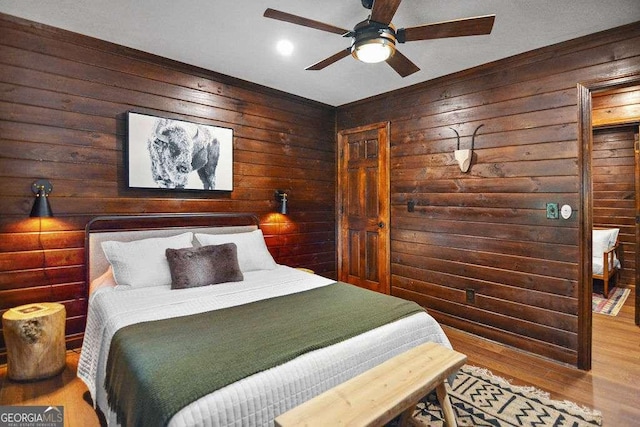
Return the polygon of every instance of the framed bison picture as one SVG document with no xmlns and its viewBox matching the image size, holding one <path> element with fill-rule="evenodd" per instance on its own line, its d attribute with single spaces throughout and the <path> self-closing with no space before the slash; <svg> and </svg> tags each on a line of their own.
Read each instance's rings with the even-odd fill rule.
<svg viewBox="0 0 640 427">
<path fill-rule="evenodd" d="M 132 188 L 149 188 L 178 190 L 233 191 L 233 129 L 153 116 L 132 112 L 127 112 L 128 125 L 127 154 L 128 186 Z"/>
</svg>

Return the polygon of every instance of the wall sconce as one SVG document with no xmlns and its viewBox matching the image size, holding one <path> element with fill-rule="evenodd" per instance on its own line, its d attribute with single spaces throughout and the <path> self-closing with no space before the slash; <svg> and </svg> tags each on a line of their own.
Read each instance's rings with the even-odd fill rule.
<svg viewBox="0 0 640 427">
<path fill-rule="evenodd" d="M 457 148 L 454 153 L 454 156 L 459 165 L 461 172 L 466 173 L 469 169 L 473 155 L 474 143 L 475 137 L 479 129 L 485 125 L 481 124 L 475 130 L 472 137 L 471 145 L 471 149 L 460 150 L 460 135 L 455 129 L 451 128 L 457 135 Z"/>
<path fill-rule="evenodd" d="M 30 213 L 30 217 L 52 217 L 53 215 L 49 202 L 48 197 L 52 190 L 52 184 L 47 179 L 39 179 L 34 182 L 31 187 L 32 191 L 36 196 L 34 202 L 32 209 Z"/>
<path fill-rule="evenodd" d="M 275 193 L 276 200 L 277 200 L 279 204 L 279 208 L 278 212 L 284 215 L 288 215 L 288 205 L 287 207 L 288 199 L 288 195 L 286 191 L 282 190 L 276 190 Z"/>
</svg>

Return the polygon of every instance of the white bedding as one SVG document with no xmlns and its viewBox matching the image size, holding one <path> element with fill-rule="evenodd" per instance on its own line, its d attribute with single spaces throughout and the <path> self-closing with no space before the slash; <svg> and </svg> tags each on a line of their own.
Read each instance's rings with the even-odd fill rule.
<svg viewBox="0 0 640 427">
<path fill-rule="evenodd" d="M 426 313 L 419 313 L 373 330 L 329 347 L 308 353 L 282 365 L 248 377 L 197 400 L 177 413 L 170 422 L 171 426 L 224 426 L 273 425 L 274 417 L 320 393 L 412 347 L 428 341 L 440 343 L 450 348 L 450 343 L 437 322 Z M 229 307 L 271 297 L 284 295 L 333 284 L 332 280 L 284 266 L 271 270 L 252 271 L 244 274 L 244 281 L 180 290 L 171 290 L 166 286 L 137 289 L 102 288 L 91 295 L 84 341 L 78 368 L 78 376 L 87 384 L 94 402 L 105 414 L 109 425 L 116 425 L 115 415 L 108 408 L 104 383 L 106 363 L 111 339 L 118 329 L 139 322 L 173 317 Z"/>
</svg>

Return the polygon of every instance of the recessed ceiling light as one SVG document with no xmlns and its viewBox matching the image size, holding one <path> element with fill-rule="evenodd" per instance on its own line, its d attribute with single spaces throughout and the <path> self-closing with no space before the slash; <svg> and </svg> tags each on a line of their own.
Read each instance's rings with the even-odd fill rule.
<svg viewBox="0 0 640 427">
<path fill-rule="evenodd" d="M 276 47 L 278 52 L 282 55 L 285 56 L 289 56 L 293 53 L 294 47 L 293 43 L 288 40 L 283 39 L 278 42 Z"/>
</svg>

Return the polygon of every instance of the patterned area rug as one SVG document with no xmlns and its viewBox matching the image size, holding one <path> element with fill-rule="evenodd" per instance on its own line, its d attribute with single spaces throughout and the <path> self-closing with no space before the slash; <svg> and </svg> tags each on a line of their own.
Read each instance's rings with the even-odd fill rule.
<svg viewBox="0 0 640 427">
<path fill-rule="evenodd" d="M 605 298 L 602 294 L 593 292 L 592 297 L 592 312 L 613 316 L 616 316 L 626 301 L 630 293 L 630 288 L 623 288 L 615 287 L 609 291 L 609 298 Z"/>
<path fill-rule="evenodd" d="M 556 401 L 549 399 L 548 394 L 532 387 L 520 387 L 512 385 L 505 379 L 495 376 L 487 370 L 467 365 L 464 365 L 450 389 L 450 398 L 459 426 L 535 426 L 539 427 L 550 426 L 602 426 L 602 417 L 600 412 L 581 407 L 574 403 L 565 401 Z M 413 423 L 417 425 L 434 426 L 445 426 L 443 417 L 434 392 L 420 402 L 414 415 Z"/>
</svg>

